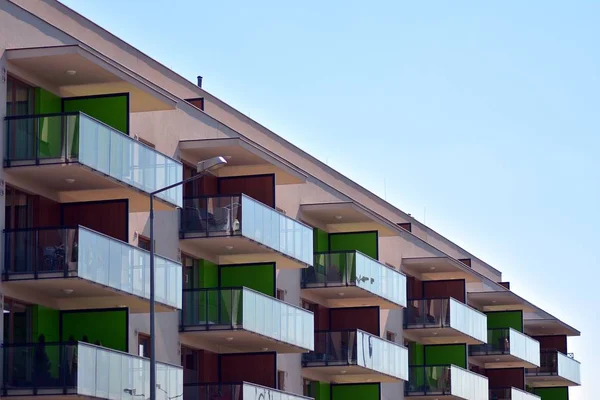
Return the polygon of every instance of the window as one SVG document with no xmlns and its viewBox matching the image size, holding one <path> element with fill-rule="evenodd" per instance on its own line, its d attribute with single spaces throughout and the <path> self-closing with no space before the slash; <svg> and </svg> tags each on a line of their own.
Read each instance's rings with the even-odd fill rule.
<svg viewBox="0 0 600 400">
<path fill-rule="evenodd" d="M 279 300 L 284 301 L 285 295 L 285 291 L 281 289 L 277 289 L 276 298 Z"/>
<path fill-rule="evenodd" d="M 30 115 L 34 114 L 34 88 L 24 83 L 9 75 L 7 81 L 6 116 L 24 115 Z"/>
<path fill-rule="evenodd" d="M 149 358 L 151 353 L 150 354 L 151 349 L 150 344 L 150 336 L 139 332 L 138 337 L 138 355 L 144 357 Z"/>
<path fill-rule="evenodd" d="M 286 375 L 285 371 L 278 371 L 277 374 L 278 383 L 277 388 L 282 391 L 285 389 L 285 377 Z"/>
<path fill-rule="evenodd" d="M 150 242 L 149 238 L 139 235 L 138 238 L 138 247 L 148 251 L 150 251 Z"/>
<path fill-rule="evenodd" d="M 386 331 L 386 338 L 388 341 L 395 342 L 396 338 L 396 333 L 390 331 Z"/>
</svg>

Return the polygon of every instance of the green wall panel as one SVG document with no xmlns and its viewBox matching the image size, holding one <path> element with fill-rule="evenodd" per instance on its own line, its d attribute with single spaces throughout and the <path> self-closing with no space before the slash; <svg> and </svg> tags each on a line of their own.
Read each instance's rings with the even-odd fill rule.
<svg viewBox="0 0 600 400">
<path fill-rule="evenodd" d="M 60 113 L 62 110 L 62 102 L 60 97 L 55 95 L 52 93 L 41 88 L 35 88 L 35 114 L 43 114 Z"/>
<path fill-rule="evenodd" d="M 59 342 L 59 325 L 60 311 L 38 305 L 33 307 L 33 327 L 32 338 L 34 342 L 38 342 L 39 336 L 43 334 L 46 342 Z"/>
<path fill-rule="evenodd" d="M 315 253 L 320 252 L 325 252 L 329 251 L 329 234 L 326 232 L 318 228 L 313 228 L 313 249 Z"/>
<path fill-rule="evenodd" d="M 39 150 L 40 156 L 45 157 L 57 158 L 61 157 L 62 145 L 62 118 L 58 116 L 39 119 Z M 60 113 L 62 110 L 62 101 L 60 97 L 41 88 L 35 88 L 35 114 L 47 114 Z"/>
<path fill-rule="evenodd" d="M 128 129 L 129 111 L 129 97 L 125 94 L 112 96 L 100 97 L 89 96 L 91 97 L 65 98 L 63 102 L 64 112 L 70 112 L 79 111 L 89 115 L 94 118 L 124 133 L 129 133 Z"/>
<path fill-rule="evenodd" d="M 502 312 L 493 312 L 487 313 L 487 323 L 488 329 L 501 328 L 512 328 L 521 332 L 523 331 L 523 316 L 521 311 L 504 311 Z"/>
<path fill-rule="evenodd" d="M 424 350 L 425 356 L 425 361 L 426 365 L 441 365 L 452 364 L 463 368 L 467 368 L 466 355 L 466 344 L 458 344 L 456 345 L 426 345 Z"/>
<path fill-rule="evenodd" d="M 62 328 L 62 332 L 61 337 L 63 341 L 68 341 L 71 334 L 76 341 L 82 341 L 84 336 L 87 336 L 89 342 L 95 344 L 97 340 L 105 347 L 122 351 L 128 351 L 128 345 L 127 341 L 128 333 L 128 309 L 117 309 L 113 310 L 96 310 L 69 312 L 61 312 Z"/>
<path fill-rule="evenodd" d="M 311 390 L 310 397 L 312 397 L 316 400 L 331 400 L 330 389 L 331 385 L 327 382 L 323 382 L 313 381 L 310 387 Z"/>
<path fill-rule="evenodd" d="M 219 268 L 220 280 L 220 285 L 222 288 L 229 287 L 235 287 L 244 286 L 255 290 L 270 296 L 275 296 L 275 263 L 266 263 L 264 264 L 241 265 L 231 266 L 222 266 Z"/>
<path fill-rule="evenodd" d="M 420 366 L 425 364 L 424 355 L 424 345 L 416 342 L 410 342 L 408 347 L 409 353 L 409 365 L 415 365 Z"/>
<path fill-rule="evenodd" d="M 218 279 L 219 269 L 218 265 L 207 260 L 199 260 L 198 265 L 198 275 L 199 280 L 197 288 L 213 288 L 218 287 Z"/>
<path fill-rule="evenodd" d="M 376 383 L 374 384 L 357 384 L 331 385 L 331 400 L 380 400 L 380 385 Z"/>
<path fill-rule="evenodd" d="M 560 387 L 558 388 L 540 388 L 534 389 L 534 393 L 539 396 L 540 396 L 542 400 L 568 400 L 568 387 Z"/>
<path fill-rule="evenodd" d="M 378 232 L 356 232 L 354 233 L 333 233 L 329 235 L 329 239 L 330 251 L 344 251 L 357 250 L 375 259 L 378 259 Z"/>
</svg>

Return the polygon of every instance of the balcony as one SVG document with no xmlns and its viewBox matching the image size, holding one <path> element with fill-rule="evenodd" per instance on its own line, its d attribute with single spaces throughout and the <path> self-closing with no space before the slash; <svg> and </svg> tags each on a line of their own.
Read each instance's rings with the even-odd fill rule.
<svg viewBox="0 0 600 400">
<path fill-rule="evenodd" d="M 446 344 L 451 343 L 482 344 L 487 342 L 487 316 L 480 312 L 452 298 L 444 298 L 442 299 L 427 299 L 409 300 L 407 308 L 404 313 L 404 336 L 412 340 L 426 344 Z"/>
<path fill-rule="evenodd" d="M 540 357 L 540 368 L 531 368 L 526 370 L 526 381 L 529 386 L 536 387 L 556 387 L 577 386 L 581 385 L 580 370 L 580 363 L 572 358 L 564 354 L 557 351 L 542 351 Z"/>
<path fill-rule="evenodd" d="M 18 344 L 3 345 L 3 358 L 4 362 L 2 396 L 18 396 L 22 398 L 31 398 L 38 396 L 55 399 L 71 396 L 75 398 L 97 399 L 148 398 L 150 391 L 149 377 L 150 373 L 150 360 L 126 353 L 84 343 L 74 343 Z M 179 367 L 158 363 L 156 372 L 157 386 L 157 399 L 168 400 L 180 397 L 183 392 L 183 369 Z"/>
<path fill-rule="evenodd" d="M 530 393 L 513 387 L 509 388 L 495 388 L 489 390 L 489 400 L 541 400 L 539 396 Z"/>
<path fill-rule="evenodd" d="M 312 398 L 285 392 L 271 388 L 247 382 L 242 382 L 238 383 L 212 383 L 190 384 L 185 384 L 183 391 L 185 400 L 202 400 L 215 399 L 238 400 L 312 400 Z"/>
<path fill-rule="evenodd" d="M 469 356 L 474 359 L 484 364 L 484 368 L 534 368 L 540 366 L 540 346 L 539 342 L 522 333 L 511 328 L 505 328 L 501 329 L 489 329 L 486 344 L 469 347 Z"/>
<path fill-rule="evenodd" d="M 379 382 L 395 382 L 408 379 L 408 351 L 405 347 L 360 330 L 345 330 L 341 331 L 315 331 L 315 350 L 302 356 L 303 373 L 314 374 L 317 380 L 340 383 Z"/>
<path fill-rule="evenodd" d="M 438 365 L 436 366 L 411 366 L 409 369 L 409 380 L 405 385 L 405 397 L 409 397 L 416 400 L 445 399 L 478 400 L 484 400 L 488 399 L 488 379 L 485 377 L 454 365 Z"/>
<path fill-rule="evenodd" d="M 183 308 L 181 316 L 181 338 L 191 345 L 211 344 L 219 347 L 219 353 L 253 352 L 270 350 L 280 353 L 302 353 L 314 349 L 314 318 L 313 313 L 248 288 L 187 289 L 183 291 Z"/>
<path fill-rule="evenodd" d="M 119 305 L 130 307 L 130 312 L 149 313 L 150 283 L 149 279 L 150 257 L 149 252 L 79 225 L 73 228 L 62 227 L 56 228 L 39 228 L 5 231 L 5 257 L 3 279 L 5 285 L 22 293 L 32 292 L 49 300 L 57 309 L 107 308 Z M 155 259 L 156 277 L 156 311 L 169 312 L 182 307 L 182 269 L 180 264 L 157 255 Z"/>
<path fill-rule="evenodd" d="M 313 264 L 313 237 L 312 228 L 297 221 L 245 195 L 233 195 L 186 198 L 180 216 L 180 237 L 186 242 L 217 258 L 219 264 L 227 264 L 261 262 L 277 262 L 277 268 L 304 268 Z"/>
<path fill-rule="evenodd" d="M 357 251 L 347 252 L 315 253 L 313 266 L 302 270 L 302 290 L 321 298 L 330 307 L 379 306 L 383 308 L 397 308 L 406 306 L 406 276 L 399 272 Z"/>
<path fill-rule="evenodd" d="M 11 177 L 32 182 L 44 189 L 74 201 L 126 198 L 130 199 L 130 211 L 147 211 L 149 207 L 149 193 L 182 180 L 183 175 L 181 163 L 85 114 L 76 112 L 69 113 L 6 117 L 4 165 Z M 182 205 L 182 187 L 177 187 L 157 195 L 157 209 L 171 209 Z"/>
</svg>

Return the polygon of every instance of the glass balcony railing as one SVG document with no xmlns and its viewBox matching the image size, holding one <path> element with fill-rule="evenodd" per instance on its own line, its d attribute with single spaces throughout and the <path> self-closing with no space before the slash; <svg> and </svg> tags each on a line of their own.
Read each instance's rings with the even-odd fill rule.
<svg viewBox="0 0 600 400">
<path fill-rule="evenodd" d="M 488 382 L 487 378 L 467 370 L 454 365 L 435 365 L 431 366 L 409 366 L 409 377 L 408 381 L 405 385 L 405 397 L 413 396 L 444 395 L 466 400 L 475 400 L 486 399 L 488 396 Z"/>
<path fill-rule="evenodd" d="M 302 288 L 309 288 L 356 286 L 388 300 L 400 306 L 406 306 L 406 276 L 401 273 L 358 251 L 345 251 L 341 252 L 315 253 L 313 266 L 302 270 Z"/>
<path fill-rule="evenodd" d="M 407 307 L 404 313 L 404 325 L 405 329 L 441 328 L 451 328 L 484 343 L 487 341 L 487 316 L 484 314 L 452 298 L 439 298 L 435 299 L 421 299 L 409 300 Z"/>
<path fill-rule="evenodd" d="M 312 400 L 311 398 L 299 395 L 293 394 L 251 383 L 243 382 L 239 383 L 216 383 L 184 384 L 184 400 L 211 400 L 215 399 L 238 400 Z"/>
<path fill-rule="evenodd" d="M 577 385 L 581 385 L 580 368 L 580 363 L 574 359 L 560 352 L 553 350 L 542 350 L 540 356 L 540 368 L 530 368 L 526 370 L 526 376 L 557 376 L 573 383 Z"/>
<path fill-rule="evenodd" d="M 479 345 L 469 346 L 469 353 L 471 356 L 492 355 L 511 355 L 529 363 L 540 366 L 540 346 L 539 342 L 520 332 L 511 328 L 499 328 L 497 329 L 488 329 L 487 343 Z"/>
<path fill-rule="evenodd" d="M 399 379 L 408 380 L 408 351 L 405 347 L 360 330 L 342 330 L 338 331 L 318 331 L 314 333 L 315 339 L 315 351 L 301 355 L 303 367 L 332 366 L 354 365 Z"/>
<path fill-rule="evenodd" d="M 185 238 L 192 237 L 207 237 L 242 236 L 299 261 L 307 265 L 313 265 L 313 233 L 312 228 L 297 221 L 243 194 L 231 196 L 216 196 L 185 198 L 183 207 L 181 211 L 181 232 Z"/>
<path fill-rule="evenodd" d="M 189 289 L 183 290 L 183 308 L 181 316 L 182 330 L 187 331 L 197 330 L 206 331 L 243 329 L 269 338 L 305 349 L 312 350 L 314 346 L 314 318 L 313 313 L 259 292 L 245 287 L 241 288 Z"/>
<path fill-rule="evenodd" d="M 6 117 L 5 146 L 5 167 L 15 166 L 66 163 L 79 163 L 128 185 L 147 193 L 151 192 L 181 181 L 183 177 L 183 168 L 181 163 L 111 127 L 83 113 L 82 112 Z M 177 206 L 182 207 L 182 187 L 179 186 L 156 195 L 161 199 Z"/>
<path fill-rule="evenodd" d="M 64 227 L 54 228 L 41 228 L 5 230 L 5 246 L 4 281 L 30 279 L 78 277 L 92 282 L 146 299 L 150 299 L 150 255 L 147 251 L 81 226 L 71 228 Z M 165 305 L 180 309 L 182 304 L 182 269 L 180 264 L 159 256 L 155 256 L 155 295 L 156 301 Z"/>
<path fill-rule="evenodd" d="M 495 388 L 489 390 L 489 400 L 540 400 L 540 397 L 531 393 L 512 387 L 509 388 Z"/>
<path fill-rule="evenodd" d="M 5 394 L 26 395 L 31 390 L 31 394 L 60 395 L 69 394 L 106 399 L 131 399 L 137 396 L 149 399 L 150 387 L 150 361 L 144 358 L 98 346 L 77 342 L 65 343 L 3 344 L 3 390 Z M 179 367 L 158 363 L 156 371 L 157 391 L 157 399 L 169 400 L 181 397 L 183 392 L 183 369 Z"/>
</svg>

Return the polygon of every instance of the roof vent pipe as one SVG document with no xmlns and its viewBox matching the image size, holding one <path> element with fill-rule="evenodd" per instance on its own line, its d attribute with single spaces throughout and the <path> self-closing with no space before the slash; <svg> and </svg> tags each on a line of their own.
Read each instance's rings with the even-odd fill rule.
<svg viewBox="0 0 600 400">
<path fill-rule="evenodd" d="M 201 76 L 197 76 L 197 86 L 201 88 L 202 88 L 202 81 L 203 77 Z"/>
</svg>

